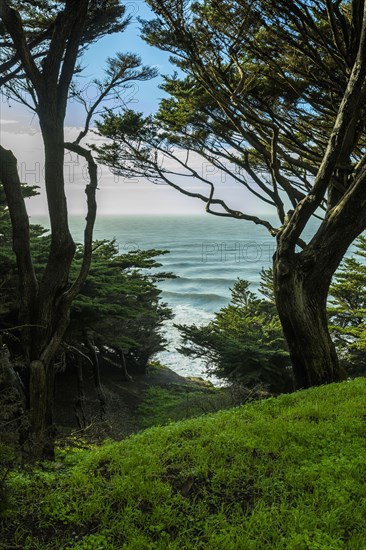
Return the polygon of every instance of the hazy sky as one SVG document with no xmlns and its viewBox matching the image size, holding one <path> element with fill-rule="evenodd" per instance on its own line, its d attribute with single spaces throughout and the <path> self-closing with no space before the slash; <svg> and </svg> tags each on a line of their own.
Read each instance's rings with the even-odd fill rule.
<svg viewBox="0 0 366 550">
<path fill-rule="evenodd" d="M 169 187 L 139 180 L 118 178 L 110 173 L 106 167 L 101 167 L 98 196 L 98 214 L 120 214 L 199 213 L 204 212 L 203 202 L 183 196 Z M 4 97 L 0 99 L 1 145 L 13 151 L 17 158 L 22 181 L 40 186 L 40 196 L 28 200 L 27 204 L 30 215 L 41 215 L 47 213 L 45 194 L 43 190 L 43 147 L 37 119 L 26 107 L 15 103 L 9 105 Z M 92 102 L 95 92 L 92 81 L 96 77 L 101 77 L 105 59 L 119 51 L 136 53 L 140 55 L 144 64 L 157 67 L 160 74 L 171 74 L 174 70 L 168 59 L 168 54 L 147 45 L 140 37 L 138 17 L 149 19 L 151 14 L 145 3 L 141 0 L 126 2 L 127 11 L 133 18 L 129 27 L 124 33 L 107 37 L 92 46 L 81 61 L 85 68 L 81 82 L 86 95 Z M 70 214 L 78 214 L 85 211 L 85 196 L 86 170 L 84 160 L 68 153 L 65 157 L 66 186 Z M 134 84 L 132 88 L 126 92 L 126 100 L 130 108 L 150 114 L 155 111 L 164 92 L 158 88 L 162 77 L 158 77 L 148 82 Z M 229 204 L 233 207 L 251 212 L 264 211 L 263 202 L 256 203 L 239 187 L 226 180 L 219 174 L 212 175 L 222 189 Z M 76 135 L 83 122 L 83 109 L 79 104 L 71 102 L 68 110 L 65 133 L 67 141 Z M 209 169 L 197 157 L 194 161 L 196 170 L 203 173 Z M 204 189 L 201 184 L 192 181 L 191 185 L 202 192 Z M 86 142 L 92 142 L 95 138 L 87 136 Z"/>
</svg>

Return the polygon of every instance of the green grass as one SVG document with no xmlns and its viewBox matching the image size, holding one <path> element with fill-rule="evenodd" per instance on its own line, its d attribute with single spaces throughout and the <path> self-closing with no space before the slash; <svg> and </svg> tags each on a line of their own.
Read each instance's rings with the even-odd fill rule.
<svg viewBox="0 0 366 550">
<path fill-rule="evenodd" d="M 259 550 L 266 549 L 311 550 L 366 549 L 366 442 L 366 379 L 359 379 L 252 403 L 238 408 L 147 430 L 122 442 L 106 444 L 94 449 L 62 453 L 55 464 L 44 464 L 29 472 L 13 472 L 8 479 L 10 493 L 7 511 L 3 519 L 1 540 L 25 549 L 78 549 L 139 550 L 160 549 Z"/>
</svg>

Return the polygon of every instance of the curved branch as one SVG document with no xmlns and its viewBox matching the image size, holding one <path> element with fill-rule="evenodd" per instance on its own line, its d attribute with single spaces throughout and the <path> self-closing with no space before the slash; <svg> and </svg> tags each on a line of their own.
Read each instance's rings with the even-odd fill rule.
<svg viewBox="0 0 366 550">
<path fill-rule="evenodd" d="M 87 197 L 87 209 L 86 224 L 84 232 L 84 247 L 82 264 L 78 276 L 70 288 L 66 293 L 64 297 L 66 300 L 71 301 L 76 297 L 86 279 L 90 266 L 93 250 L 93 231 L 97 212 L 96 193 L 98 182 L 98 178 L 97 165 L 90 151 L 79 144 L 75 142 L 73 143 L 65 143 L 65 148 L 82 156 L 87 161 L 90 181 L 85 190 Z"/>
</svg>

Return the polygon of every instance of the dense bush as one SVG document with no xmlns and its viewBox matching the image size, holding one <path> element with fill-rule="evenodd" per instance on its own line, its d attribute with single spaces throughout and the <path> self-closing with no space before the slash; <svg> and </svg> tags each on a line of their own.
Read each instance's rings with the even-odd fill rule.
<svg viewBox="0 0 366 550">
<path fill-rule="evenodd" d="M 84 351 L 88 352 L 85 346 L 89 338 L 101 355 L 120 363 L 124 362 L 132 373 L 137 370 L 144 372 L 150 357 L 165 347 L 165 340 L 160 331 L 161 324 L 171 317 L 171 311 L 160 299 L 161 292 L 156 285 L 156 281 L 172 276 L 171 274 L 155 272 L 161 265 L 154 258 L 167 252 L 156 250 L 138 250 L 119 255 L 116 243 L 112 241 L 95 242 L 95 249 L 87 281 L 73 304 L 71 315 L 71 321 L 66 340 L 72 342 L 74 346 L 79 346 L 80 342 L 84 343 Z M 75 264 L 80 260 L 77 253 Z"/>
</svg>

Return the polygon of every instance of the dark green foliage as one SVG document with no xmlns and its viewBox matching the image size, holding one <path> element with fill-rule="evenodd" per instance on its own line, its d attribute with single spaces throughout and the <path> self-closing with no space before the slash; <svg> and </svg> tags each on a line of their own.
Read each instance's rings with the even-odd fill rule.
<svg viewBox="0 0 366 550">
<path fill-rule="evenodd" d="M 60 8 L 64 9 L 63 3 L 52 0 L 33 1 L 13 0 L 12 7 L 20 11 L 26 34 L 28 40 L 38 39 L 41 46 L 38 47 L 38 58 L 42 58 L 42 52 L 46 53 L 48 44 L 52 34 L 52 25 L 60 11 Z M 124 31 L 129 22 L 129 18 L 125 17 L 126 7 L 117 0 L 90 0 L 86 23 L 81 40 L 82 47 L 85 48 L 102 37 L 111 34 Z M 10 44 L 5 43 L 3 48 L 2 57 L 5 59 L 10 50 Z M 4 27 L 1 21 L 0 26 L 0 34 L 7 36 Z M 43 40 L 39 39 L 43 36 Z"/>
<path fill-rule="evenodd" d="M 10 360 L 10 354 L 7 346 L 3 345 L 2 339 L 0 334 L 0 399 L 1 403 L 0 410 L 0 512 L 1 510 L 1 493 L 5 486 L 5 479 L 7 471 L 11 466 L 20 462 L 20 452 L 22 439 L 28 428 L 27 418 L 25 414 L 25 401 L 22 384 L 18 375 L 15 371 L 13 365 Z"/>
<path fill-rule="evenodd" d="M 366 266 L 365 262 L 366 254 L 366 236 L 360 236 L 356 242 L 355 256 L 346 258 L 336 274 L 330 290 L 331 300 L 328 310 L 330 329 L 344 367 L 349 375 L 354 376 L 365 375 L 366 369 Z"/>
<path fill-rule="evenodd" d="M 128 109 L 117 115 L 111 110 L 106 109 L 100 121 L 96 121 L 96 126 L 99 134 L 106 137 L 114 142 L 105 143 L 100 146 L 92 147 L 97 153 L 99 162 L 106 164 L 114 171 L 119 172 L 121 164 L 128 166 L 129 177 L 135 174 L 140 174 L 140 170 L 143 170 L 146 176 L 150 174 L 154 177 L 154 169 L 150 161 L 150 149 L 149 145 L 144 145 L 142 141 L 151 142 L 160 141 L 162 137 L 156 137 L 156 129 L 151 116 L 146 117 L 141 113 Z M 138 156 L 139 168 L 136 168 L 131 161 L 135 154 Z M 133 149 L 133 153 L 128 147 L 124 148 L 120 148 L 120 143 L 129 144 Z"/>
<path fill-rule="evenodd" d="M 161 292 L 154 282 L 172 275 L 164 273 L 147 274 L 147 270 L 161 267 L 154 257 L 167 253 L 159 250 L 139 250 L 120 255 L 116 243 L 112 241 L 95 242 L 93 257 L 88 278 L 74 304 L 71 313 L 71 322 L 66 339 L 78 346 L 83 340 L 86 331 L 92 334 L 94 342 L 100 351 L 105 351 L 107 355 L 113 353 L 119 362 L 119 355 L 123 353 L 128 366 L 132 371 L 137 369 L 144 371 L 151 356 L 164 348 L 165 341 L 159 331 L 163 322 L 171 317 L 171 310 L 159 300 Z M 82 256 L 82 250 L 76 254 L 75 269 Z"/>
<path fill-rule="evenodd" d="M 238 280 L 232 290 L 232 296 L 230 304 L 218 312 L 213 320 L 207 326 L 185 325 L 179 326 L 184 343 L 180 351 L 186 355 L 205 359 L 208 372 L 220 378 L 252 387 L 259 384 L 263 385 L 272 392 L 278 393 L 289 391 L 292 387 L 292 378 L 289 357 L 274 303 L 269 299 L 260 299 L 249 289 L 250 285 L 247 281 Z M 262 273 L 262 285 L 268 297 L 270 284 L 271 273 L 266 271 Z"/>
<path fill-rule="evenodd" d="M 16 464 L 17 458 L 13 451 L 13 448 L 0 442 L 0 521 L 3 514 L 7 508 L 9 504 L 9 490 L 7 484 L 7 478 L 11 469 Z"/>
</svg>

